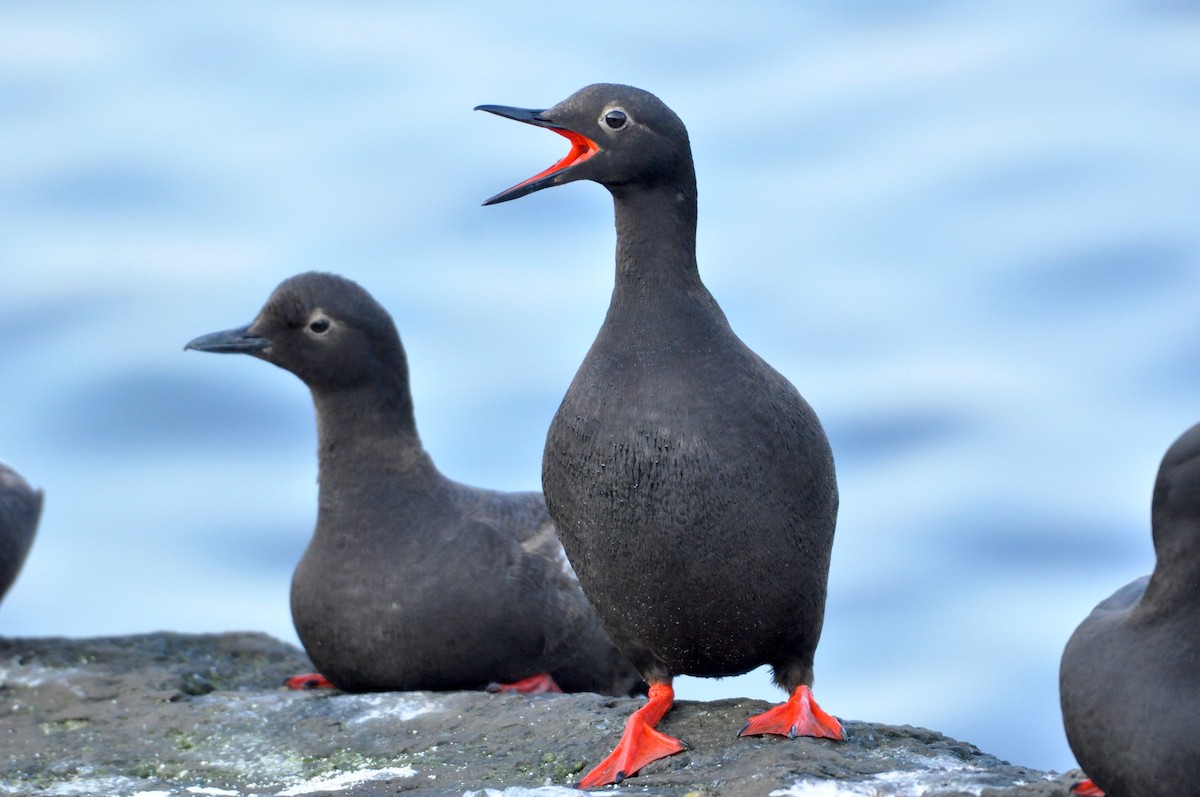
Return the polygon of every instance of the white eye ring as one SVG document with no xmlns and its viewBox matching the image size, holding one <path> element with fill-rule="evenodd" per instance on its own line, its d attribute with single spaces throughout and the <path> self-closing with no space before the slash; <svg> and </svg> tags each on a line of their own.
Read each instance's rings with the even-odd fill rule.
<svg viewBox="0 0 1200 797">
<path fill-rule="evenodd" d="M 605 111 L 600 118 L 600 123 L 609 129 L 614 130 L 619 130 L 625 128 L 628 124 L 629 120 L 629 116 L 625 110 L 619 107 L 614 107 Z"/>
<path fill-rule="evenodd" d="M 306 331 L 312 335 L 321 336 L 327 333 L 332 326 L 331 320 L 323 314 L 316 314 L 310 320 L 306 326 Z"/>
</svg>

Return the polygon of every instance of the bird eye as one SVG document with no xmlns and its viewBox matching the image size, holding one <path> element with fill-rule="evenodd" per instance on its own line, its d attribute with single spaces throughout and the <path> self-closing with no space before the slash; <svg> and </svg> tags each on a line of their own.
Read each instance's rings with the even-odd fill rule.
<svg viewBox="0 0 1200 797">
<path fill-rule="evenodd" d="M 308 330 L 313 333 L 320 335 L 325 333 L 330 327 L 330 321 L 325 318 L 317 318 L 308 325 Z"/>
<path fill-rule="evenodd" d="M 628 119 L 627 113 L 617 107 L 606 112 L 602 118 L 603 122 L 611 129 L 618 130 L 626 126 Z"/>
</svg>

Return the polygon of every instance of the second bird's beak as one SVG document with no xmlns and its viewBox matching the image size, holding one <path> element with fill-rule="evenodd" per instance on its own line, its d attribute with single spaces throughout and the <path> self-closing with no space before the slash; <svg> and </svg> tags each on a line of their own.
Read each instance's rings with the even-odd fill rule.
<svg viewBox="0 0 1200 797">
<path fill-rule="evenodd" d="M 259 354 L 271 345 L 271 341 L 266 338 L 250 334 L 250 324 L 239 328 L 210 333 L 196 338 L 186 344 L 185 349 L 217 353 L 232 353 Z"/>
</svg>

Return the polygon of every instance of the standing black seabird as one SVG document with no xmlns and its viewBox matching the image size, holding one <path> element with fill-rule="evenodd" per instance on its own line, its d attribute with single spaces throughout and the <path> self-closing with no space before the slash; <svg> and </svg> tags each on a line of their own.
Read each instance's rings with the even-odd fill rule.
<svg viewBox="0 0 1200 797">
<path fill-rule="evenodd" d="M 650 683 L 649 702 L 630 717 L 616 750 L 580 782 L 585 788 L 620 781 L 651 761 L 684 749 L 683 743 L 653 729 L 673 702 L 672 678 L 679 674 L 724 677 L 770 663 L 776 683 L 791 694 L 788 702 L 750 720 L 740 733 L 842 737 L 841 725 L 817 706 L 811 695 L 813 655 L 820 635 L 838 500 L 832 453 L 815 413 L 792 385 L 740 341 L 699 277 L 695 251 L 698 191 L 687 132 L 679 118 L 655 96 L 634 87 L 596 83 L 546 111 L 483 105 L 477 109 L 552 130 L 571 141 L 571 151 L 555 165 L 485 202 L 490 205 L 581 178 L 599 182 L 613 194 L 616 217 L 616 279 L 609 310 L 550 427 L 543 458 L 543 486 L 551 515 L 586 593 L 615 641 Z"/>
<path fill-rule="evenodd" d="M 291 596 L 293 623 L 310 658 L 334 686 L 352 691 L 479 688 L 496 681 L 516 682 L 548 671 L 563 690 L 628 694 L 640 684 L 636 671 L 609 641 L 570 570 L 539 492 L 506 493 L 465 486 L 443 477 L 423 448 L 416 429 L 405 353 L 391 317 L 364 289 L 348 279 L 325 273 L 306 273 L 281 282 L 251 325 L 198 337 L 186 346 L 196 351 L 247 353 L 295 373 L 310 388 L 316 409 L 319 444 L 319 513 L 314 535 L 293 577 Z"/>
<path fill-rule="evenodd" d="M 33 489 L 18 473 L 0 462 L 0 601 L 4 597 L 19 573 L 34 539 L 41 513 L 43 501 L 43 491 Z"/>
<path fill-rule="evenodd" d="M 1156 563 L 1152 574 L 1127 584 L 1097 606 L 1073 633 L 1065 648 L 1060 666 L 1060 699 L 1068 742 L 1085 774 L 1109 797 L 1164 797 L 1196 793 L 1200 767 L 1200 423 L 1183 434 L 1165 453 L 1154 488 L 1151 519 Z"/>
</svg>

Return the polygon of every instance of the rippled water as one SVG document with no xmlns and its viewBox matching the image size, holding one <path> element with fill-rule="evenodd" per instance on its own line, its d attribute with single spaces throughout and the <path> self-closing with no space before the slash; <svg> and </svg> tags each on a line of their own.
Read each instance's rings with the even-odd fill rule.
<svg viewBox="0 0 1200 797">
<path fill-rule="evenodd" d="M 307 393 L 293 376 L 253 360 L 181 352 L 194 335 L 247 322 L 279 280 L 309 268 L 337 271 L 360 281 L 393 312 L 407 346 L 424 443 L 449 476 L 510 490 L 537 486 L 543 432 L 606 310 L 612 270 L 612 205 L 602 188 L 581 183 L 488 209 L 478 203 L 562 155 L 559 138 L 470 111 L 479 102 L 545 107 L 591 81 L 629 82 L 658 93 L 689 124 L 701 187 L 700 271 L 743 338 L 798 385 L 826 422 L 838 462 L 842 504 L 816 695 L 840 716 L 936 727 L 1026 766 L 1071 767 L 1058 713 L 1056 663 L 1069 632 L 1099 598 L 1151 567 L 1148 498 L 1159 459 L 1172 439 L 1200 417 L 1200 47 L 1200 8 L 1187 2 L 974 5 L 876 2 L 775 4 L 729 10 L 724 4 L 533 4 L 518 11 L 492 3 L 0 4 L 0 455 L 48 492 L 42 527 L 26 570 L 0 609 L 0 634 L 27 635 L 261 629 L 292 640 L 286 587 L 315 517 L 314 427 Z M 776 696 L 764 672 L 732 680 L 682 682 L 680 697 Z"/>
</svg>

